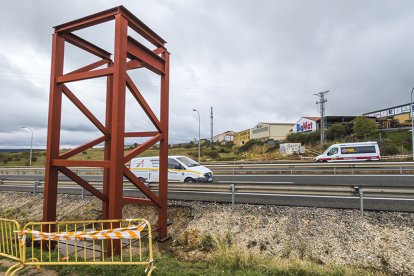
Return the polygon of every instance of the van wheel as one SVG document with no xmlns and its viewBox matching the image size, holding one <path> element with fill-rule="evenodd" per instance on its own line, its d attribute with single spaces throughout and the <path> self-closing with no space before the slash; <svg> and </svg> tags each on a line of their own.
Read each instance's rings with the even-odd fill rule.
<svg viewBox="0 0 414 276">
<path fill-rule="evenodd" d="M 147 181 L 143 178 L 141 177 L 137 178 L 142 182 L 145 183 Z"/>
<path fill-rule="evenodd" d="M 189 177 L 185 179 L 184 182 L 189 183 L 194 183 L 195 181 L 193 178 Z"/>
</svg>

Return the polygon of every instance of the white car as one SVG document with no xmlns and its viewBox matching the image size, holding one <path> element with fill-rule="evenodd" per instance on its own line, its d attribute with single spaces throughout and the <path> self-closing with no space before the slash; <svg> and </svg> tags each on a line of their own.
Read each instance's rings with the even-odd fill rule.
<svg viewBox="0 0 414 276">
<path fill-rule="evenodd" d="M 168 182 L 212 182 L 214 177 L 212 171 L 186 156 L 168 156 Z M 151 157 L 135 158 L 131 160 L 130 169 L 141 181 L 152 182 L 159 182 L 159 156 Z"/>
</svg>

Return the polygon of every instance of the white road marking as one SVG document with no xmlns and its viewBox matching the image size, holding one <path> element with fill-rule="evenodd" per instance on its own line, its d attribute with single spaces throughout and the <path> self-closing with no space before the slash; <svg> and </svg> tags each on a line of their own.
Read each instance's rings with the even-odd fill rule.
<svg viewBox="0 0 414 276">
<path fill-rule="evenodd" d="M 220 181 L 216 182 L 217 184 L 224 183 L 231 183 L 235 184 L 242 183 L 255 185 L 256 184 L 294 184 L 294 182 L 256 182 L 252 183 L 251 181 Z"/>
<path fill-rule="evenodd" d="M 414 177 L 414 175 L 399 175 L 401 174 L 395 175 L 386 175 L 388 174 L 382 175 L 362 175 L 364 174 L 358 175 L 357 174 L 351 175 L 344 174 L 344 175 L 339 174 L 323 175 L 302 175 L 304 174 L 299 175 L 283 174 L 282 175 L 278 174 L 251 174 L 253 175 L 247 174 L 239 174 L 223 175 L 219 174 L 218 176 L 216 173 L 215 177 L 246 177 L 244 176 L 251 177 L 258 177 L 256 176 L 263 177 L 339 177 L 381 177 L 385 176 L 392 177 Z"/>
</svg>

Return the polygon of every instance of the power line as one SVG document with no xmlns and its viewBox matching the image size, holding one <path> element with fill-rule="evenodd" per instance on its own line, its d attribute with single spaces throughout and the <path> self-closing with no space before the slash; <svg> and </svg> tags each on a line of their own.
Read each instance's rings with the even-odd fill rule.
<svg viewBox="0 0 414 276">
<path fill-rule="evenodd" d="M 176 84 L 172 83 L 170 86 L 171 92 L 176 93 L 189 93 L 194 94 L 196 90 L 199 94 L 253 94 L 258 93 L 261 95 L 296 95 L 311 90 L 307 89 L 287 88 L 263 87 L 234 87 L 228 86 L 206 85 L 196 84 L 198 85 L 193 85 L 186 83 Z M 49 76 L 45 74 L 21 73 L 0 72 L 0 82 L 29 82 L 41 86 L 46 85 L 48 88 L 49 82 Z M 141 83 L 138 83 L 139 87 L 144 89 L 159 88 L 159 84 Z M 92 83 L 82 83 L 81 86 L 86 87 L 104 87 L 106 83 Z"/>
</svg>

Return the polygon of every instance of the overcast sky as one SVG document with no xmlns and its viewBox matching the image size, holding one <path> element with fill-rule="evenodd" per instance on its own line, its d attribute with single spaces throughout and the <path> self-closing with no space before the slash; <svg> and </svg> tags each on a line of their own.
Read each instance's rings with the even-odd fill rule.
<svg viewBox="0 0 414 276">
<path fill-rule="evenodd" d="M 259 122 L 296 122 L 301 116 L 318 116 L 315 93 L 328 90 L 327 115 L 354 115 L 409 102 L 411 89 L 414 85 L 414 2 L 392 0 L 344 1 L 249 1 L 197 0 L 145 1 L 74 1 L 16 1 L 3 2 L 0 20 L 0 148 L 27 147 L 30 141 L 30 132 L 20 127 L 28 126 L 34 129 L 34 147 L 44 147 L 46 143 L 51 47 L 51 37 L 53 26 L 122 4 L 167 41 L 166 46 L 171 53 L 170 84 L 170 143 L 188 142 L 198 136 L 198 118 L 194 108 L 200 111 L 202 137 L 210 137 L 210 106 L 214 108 L 214 134 L 229 130 L 238 131 L 252 127 Z M 63 99 L 62 147 L 77 145 L 99 136 L 94 126 L 68 101 Z M 70 88 L 103 121 L 104 115 L 105 83 L 103 79 L 70 84 Z M 157 115 L 159 112 L 159 77 L 140 69 L 132 76 Z M 113 22 L 76 33 L 113 53 Z M 148 130 L 153 127 L 132 97 L 128 96 L 126 129 L 131 131 Z M 65 73 L 94 61 L 93 57 L 68 45 L 65 55 Z"/>
</svg>

